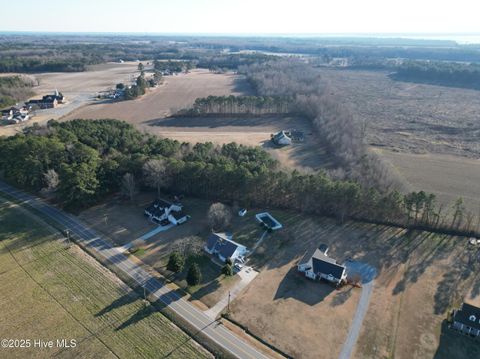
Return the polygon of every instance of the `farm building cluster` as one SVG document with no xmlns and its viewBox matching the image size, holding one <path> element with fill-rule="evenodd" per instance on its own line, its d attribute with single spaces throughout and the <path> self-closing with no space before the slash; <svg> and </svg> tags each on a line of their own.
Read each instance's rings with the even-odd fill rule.
<svg viewBox="0 0 480 359">
<path fill-rule="evenodd" d="M 31 118 L 31 111 L 39 109 L 49 109 L 54 108 L 58 106 L 58 104 L 62 104 L 65 102 L 65 98 L 63 94 L 55 90 L 54 94 L 44 96 L 40 99 L 33 99 L 26 102 L 24 106 L 15 106 L 5 109 L 1 110 L 1 120 L 4 125 L 15 124 L 27 121 Z"/>
<path fill-rule="evenodd" d="M 4 124 L 13 124 L 23 122 L 29 120 L 30 116 L 29 112 L 30 112 L 27 106 L 23 106 L 21 107 L 12 107 L 5 109 L 1 111 L 1 118 L 3 123 L 4 121 Z"/>
<path fill-rule="evenodd" d="M 144 213 L 150 220 L 163 226 L 171 224 L 175 225 L 179 225 L 185 223 L 190 217 L 183 212 L 183 205 L 178 202 L 172 203 L 161 199 L 157 199 L 149 206 L 144 210 Z"/>
</svg>

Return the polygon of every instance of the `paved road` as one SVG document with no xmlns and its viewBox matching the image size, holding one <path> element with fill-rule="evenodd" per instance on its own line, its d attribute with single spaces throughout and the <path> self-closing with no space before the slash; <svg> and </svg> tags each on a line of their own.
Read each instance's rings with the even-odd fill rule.
<svg viewBox="0 0 480 359">
<path fill-rule="evenodd" d="M 339 355 L 339 359 L 351 359 L 354 348 L 362 327 L 362 323 L 368 309 L 370 298 L 374 285 L 374 279 L 377 274 L 376 269 L 368 264 L 354 261 L 347 261 L 346 263 L 347 277 L 356 274 L 361 275 L 362 281 L 362 293 L 351 325 L 345 342 Z"/>
<path fill-rule="evenodd" d="M 221 325 L 214 321 L 201 311 L 183 299 L 150 275 L 138 265 L 131 261 L 124 255 L 114 248 L 99 235 L 75 217 L 47 204 L 41 200 L 16 189 L 0 181 L 0 192 L 7 193 L 13 197 L 26 203 L 71 231 L 83 244 L 98 253 L 131 278 L 138 285 L 146 288 L 154 298 L 158 299 L 191 325 L 227 351 L 239 358 L 269 358 L 261 353 Z"/>
</svg>

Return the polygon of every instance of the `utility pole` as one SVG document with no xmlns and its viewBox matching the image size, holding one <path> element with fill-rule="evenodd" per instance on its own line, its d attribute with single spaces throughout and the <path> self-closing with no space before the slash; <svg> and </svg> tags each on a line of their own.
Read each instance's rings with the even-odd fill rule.
<svg viewBox="0 0 480 359">
<path fill-rule="evenodd" d="M 65 231 L 67 244 L 67 248 L 69 248 L 71 243 L 70 240 L 70 230 L 67 228 Z"/>
<path fill-rule="evenodd" d="M 230 303 L 231 293 L 229 290 L 228 297 L 227 312 L 229 315 L 230 313 Z"/>
</svg>

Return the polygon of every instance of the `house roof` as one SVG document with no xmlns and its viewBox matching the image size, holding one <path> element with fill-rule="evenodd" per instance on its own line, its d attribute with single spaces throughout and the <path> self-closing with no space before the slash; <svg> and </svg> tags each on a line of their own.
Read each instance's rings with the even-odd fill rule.
<svg viewBox="0 0 480 359">
<path fill-rule="evenodd" d="M 292 139 L 284 132 L 286 131 L 281 131 L 277 133 L 273 136 L 273 140 L 277 142 L 280 140 L 284 138 L 286 138 L 290 140 Z"/>
<path fill-rule="evenodd" d="M 474 306 L 463 302 L 461 309 L 455 311 L 454 316 L 454 321 L 461 323 L 468 326 L 472 328 L 479 329 L 480 331 L 480 308 Z"/>
<path fill-rule="evenodd" d="M 155 206 L 161 208 L 169 208 L 172 204 L 169 202 L 162 199 L 156 199 L 153 204 Z"/>
<path fill-rule="evenodd" d="M 226 258 L 231 257 L 237 249 L 239 247 L 245 247 L 233 241 L 230 236 L 224 233 L 211 233 L 207 240 L 207 247 L 210 251 L 214 249 L 218 251 L 220 255 Z"/>
<path fill-rule="evenodd" d="M 186 216 L 186 214 L 182 211 L 175 212 L 173 211 L 169 214 L 173 217 L 177 220 L 178 220 Z"/>
<path fill-rule="evenodd" d="M 312 258 L 314 254 L 317 249 L 315 248 L 314 248 L 309 251 L 307 251 L 298 264 L 300 265 L 307 264 Z"/>
<path fill-rule="evenodd" d="M 331 274 L 334 277 L 340 279 L 345 269 L 345 267 L 336 263 L 336 260 L 327 256 L 321 251 L 317 248 L 312 258 L 313 273 L 321 273 L 327 275 Z"/>
</svg>

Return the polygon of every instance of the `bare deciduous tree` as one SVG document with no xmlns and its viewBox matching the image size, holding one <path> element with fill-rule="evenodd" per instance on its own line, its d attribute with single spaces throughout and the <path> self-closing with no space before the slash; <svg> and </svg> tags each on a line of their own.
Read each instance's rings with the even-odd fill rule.
<svg viewBox="0 0 480 359">
<path fill-rule="evenodd" d="M 210 227 L 214 230 L 225 230 L 229 225 L 231 221 L 232 215 L 229 207 L 221 203 L 215 203 L 210 206 L 208 213 L 208 220 Z"/>
<path fill-rule="evenodd" d="M 122 193 L 132 201 L 137 193 L 138 193 L 135 179 L 133 174 L 129 173 L 126 173 L 123 177 L 122 179 L 121 188 Z"/>
<path fill-rule="evenodd" d="M 166 169 L 167 167 L 164 159 L 151 159 L 146 162 L 143 166 L 143 172 L 146 184 L 151 187 L 157 189 L 157 195 L 160 196 L 161 188 L 164 185 L 168 182 L 167 172 Z"/>
<path fill-rule="evenodd" d="M 50 193 L 54 192 L 57 188 L 60 182 L 59 177 L 57 173 L 54 169 L 49 169 L 44 175 L 44 179 L 46 186 L 43 190 L 45 192 L 50 192 Z"/>
</svg>

